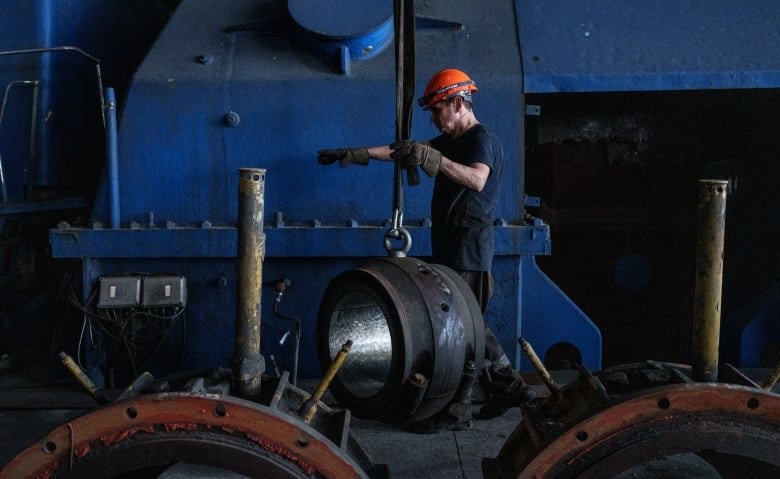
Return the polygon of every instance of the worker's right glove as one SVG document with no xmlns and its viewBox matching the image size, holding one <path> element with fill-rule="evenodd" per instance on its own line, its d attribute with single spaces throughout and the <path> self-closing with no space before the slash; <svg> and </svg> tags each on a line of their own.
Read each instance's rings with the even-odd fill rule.
<svg viewBox="0 0 780 479">
<path fill-rule="evenodd" d="M 364 148 L 340 149 L 326 149 L 318 151 L 318 163 L 325 165 L 329 165 L 338 161 L 340 166 L 344 167 L 350 164 L 368 165 L 369 159 L 369 154 L 367 148 L 363 147 Z"/>
<path fill-rule="evenodd" d="M 394 152 L 389 156 L 399 162 L 405 167 L 420 165 L 427 175 L 433 177 L 437 175 L 442 159 L 442 154 L 437 150 L 422 143 L 405 140 L 391 144 L 390 147 Z"/>
</svg>

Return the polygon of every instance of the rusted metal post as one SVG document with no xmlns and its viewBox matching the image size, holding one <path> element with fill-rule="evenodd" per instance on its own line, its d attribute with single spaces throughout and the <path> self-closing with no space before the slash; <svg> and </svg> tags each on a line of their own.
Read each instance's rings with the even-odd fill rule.
<svg viewBox="0 0 780 479">
<path fill-rule="evenodd" d="M 694 307 L 692 375 L 695 381 L 714 382 L 718 380 L 718 356 L 720 325 L 725 221 L 727 180 L 700 180 L 698 212 Z"/>
<path fill-rule="evenodd" d="M 303 403 L 299 409 L 298 414 L 303 417 L 305 423 L 310 423 L 317 411 L 317 403 L 322 397 L 332 381 L 335 377 L 350 351 L 353 344 L 353 340 L 347 340 L 339 351 L 312 394 L 310 398 Z"/>
<path fill-rule="evenodd" d="M 237 279 L 236 325 L 235 356 L 233 366 L 233 372 L 240 392 L 246 396 L 254 396 L 260 392 L 261 377 L 265 370 L 264 358 L 260 353 L 261 331 L 261 310 L 262 266 L 265 250 L 265 236 L 263 231 L 264 213 L 264 197 L 265 169 L 253 168 L 240 168 L 239 173 L 238 239 L 236 275 Z"/>
<path fill-rule="evenodd" d="M 773 369 L 769 376 L 767 378 L 762 384 L 761 386 L 764 390 L 771 391 L 780 379 L 780 363 L 778 363 Z"/>
<path fill-rule="evenodd" d="M 60 351 L 59 356 L 63 364 L 79 383 L 92 397 L 97 398 L 99 390 L 96 386 L 73 359 L 73 358 L 63 351 Z"/>
<path fill-rule="evenodd" d="M 545 367 L 531 345 L 522 336 L 517 340 L 523 351 L 531 362 L 537 372 L 552 395 L 557 398 L 560 398 L 560 389 L 551 376 L 549 372 Z"/>
</svg>

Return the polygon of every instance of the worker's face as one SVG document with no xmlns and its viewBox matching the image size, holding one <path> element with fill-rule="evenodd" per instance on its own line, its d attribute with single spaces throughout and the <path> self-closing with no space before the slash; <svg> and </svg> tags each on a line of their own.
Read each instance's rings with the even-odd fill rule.
<svg viewBox="0 0 780 479">
<path fill-rule="evenodd" d="M 455 97 L 450 99 L 441 101 L 430 106 L 429 110 L 431 114 L 431 121 L 441 133 L 448 134 L 454 134 L 456 124 L 458 107 L 461 100 L 457 97 Z"/>
</svg>

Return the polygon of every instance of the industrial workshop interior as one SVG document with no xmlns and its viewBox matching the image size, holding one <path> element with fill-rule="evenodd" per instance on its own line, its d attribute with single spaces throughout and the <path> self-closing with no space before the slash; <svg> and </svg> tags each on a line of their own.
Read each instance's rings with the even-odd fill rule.
<svg viewBox="0 0 780 479">
<path fill-rule="evenodd" d="M 487 478 L 780 478 L 780 42 L 780 2 L 772 0 L 557 0 L 7 0 L 0 18 L 0 478 Z M 479 219 L 494 246 L 489 273 L 441 261 L 431 246 L 461 241 L 444 232 L 434 212 L 441 182 L 461 188 L 452 205 L 481 191 L 453 180 L 452 168 L 485 168 L 499 184 L 492 213 Z M 439 120 L 455 113 L 477 121 L 499 143 L 489 166 L 479 158 L 460 164 L 434 147 L 461 139 Z M 492 296 L 485 307 L 468 279 L 478 276 Z M 436 86 L 444 72 L 461 74 L 467 81 Z M 500 361 L 488 355 L 491 346 L 504 350 Z"/>
</svg>

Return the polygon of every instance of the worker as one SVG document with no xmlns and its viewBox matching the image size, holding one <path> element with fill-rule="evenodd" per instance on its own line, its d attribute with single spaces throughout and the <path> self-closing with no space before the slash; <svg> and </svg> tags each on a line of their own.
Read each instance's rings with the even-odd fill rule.
<svg viewBox="0 0 780 479">
<path fill-rule="evenodd" d="M 342 167 L 352 164 L 367 165 L 370 158 L 400 162 L 403 167 L 420 167 L 429 177 L 435 177 L 431 206 L 431 220 L 432 262 L 451 267 L 463 277 L 474 293 L 484 314 L 493 293 L 493 279 L 490 271 L 494 253 L 493 218 L 502 178 L 503 162 L 503 149 L 497 136 L 476 118 L 471 96 L 478 91 L 475 82 L 462 70 L 446 69 L 435 74 L 428 83 L 423 95 L 418 101 L 423 110 L 430 111 L 432 122 L 441 134 L 427 142 L 403 141 L 381 146 L 319 150 L 318 159 L 321 164 L 339 163 Z M 533 393 L 514 369 L 492 331 L 486 325 L 486 368 L 480 382 L 486 386 L 488 402 L 480 411 L 480 416 L 493 417 L 502 414 L 513 401 L 528 401 Z M 445 411 L 418 426 L 418 432 L 465 429 L 471 425 L 470 406 L 467 411 L 453 415 Z"/>
</svg>

